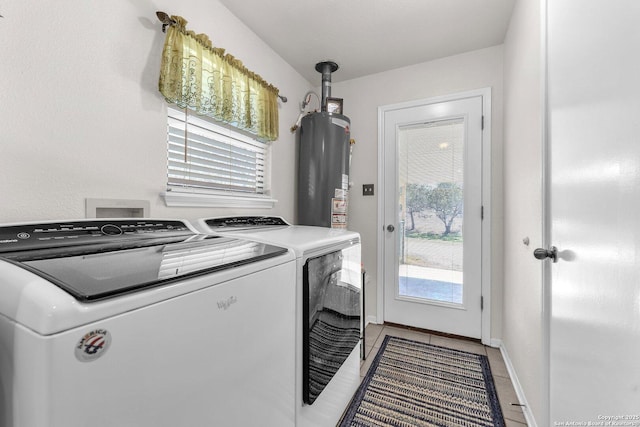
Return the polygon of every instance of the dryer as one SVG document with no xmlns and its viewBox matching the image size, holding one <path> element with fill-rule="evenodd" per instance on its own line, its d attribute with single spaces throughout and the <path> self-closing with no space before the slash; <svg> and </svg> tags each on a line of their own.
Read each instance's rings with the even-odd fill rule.
<svg viewBox="0 0 640 427">
<path fill-rule="evenodd" d="M 295 371 L 295 288 L 292 278 L 297 274 L 294 253 L 286 248 L 232 237 L 197 234 L 185 221 L 130 220 L 89 220 L 5 225 L 0 227 L 0 427 L 79 427 L 274 426 L 293 426 L 295 422 Z"/>
<path fill-rule="evenodd" d="M 361 269 L 361 247 L 359 234 L 348 230 L 311 226 L 290 225 L 280 217 L 244 216 L 199 219 L 195 224 L 200 231 L 225 236 L 235 236 L 289 248 L 296 254 L 296 298 L 297 302 L 296 343 L 296 426 L 331 426 L 337 423 L 360 383 L 360 363 L 362 330 L 361 323 L 362 310 L 361 299 L 362 280 Z"/>
</svg>

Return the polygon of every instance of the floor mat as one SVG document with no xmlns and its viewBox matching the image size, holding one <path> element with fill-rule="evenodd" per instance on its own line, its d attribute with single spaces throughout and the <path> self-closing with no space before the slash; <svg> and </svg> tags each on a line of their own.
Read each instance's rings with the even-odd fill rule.
<svg viewBox="0 0 640 427">
<path fill-rule="evenodd" d="M 387 336 L 339 425 L 341 427 L 360 427 L 387 426 L 392 427 L 435 426 L 505 427 L 487 357 L 482 355 L 441 347 L 397 337 Z"/>
</svg>

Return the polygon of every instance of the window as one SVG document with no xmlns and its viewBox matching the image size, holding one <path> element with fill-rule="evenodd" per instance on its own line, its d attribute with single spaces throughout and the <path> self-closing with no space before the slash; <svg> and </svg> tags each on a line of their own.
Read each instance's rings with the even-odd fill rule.
<svg viewBox="0 0 640 427">
<path fill-rule="evenodd" d="M 167 145 L 168 165 L 168 192 L 162 193 L 168 206 L 268 207 L 272 207 L 275 201 L 269 197 L 266 187 L 268 168 L 269 145 L 236 131 L 214 123 L 211 119 L 196 115 L 188 110 L 179 110 L 169 106 L 168 111 Z"/>
</svg>

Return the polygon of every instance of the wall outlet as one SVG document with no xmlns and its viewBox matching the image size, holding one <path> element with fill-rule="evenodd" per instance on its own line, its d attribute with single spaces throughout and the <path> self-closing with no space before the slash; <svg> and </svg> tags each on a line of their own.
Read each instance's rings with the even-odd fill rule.
<svg viewBox="0 0 640 427">
<path fill-rule="evenodd" d="M 373 196 L 374 194 L 374 184 L 363 184 L 363 196 Z"/>
</svg>

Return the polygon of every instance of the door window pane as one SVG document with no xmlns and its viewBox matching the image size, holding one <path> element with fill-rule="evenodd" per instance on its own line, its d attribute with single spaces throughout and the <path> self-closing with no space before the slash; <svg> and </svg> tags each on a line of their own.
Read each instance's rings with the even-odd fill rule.
<svg viewBox="0 0 640 427">
<path fill-rule="evenodd" d="M 398 134 L 400 227 L 398 296 L 456 304 L 463 304 L 463 241 L 464 119 L 454 119 L 401 127 Z"/>
</svg>

